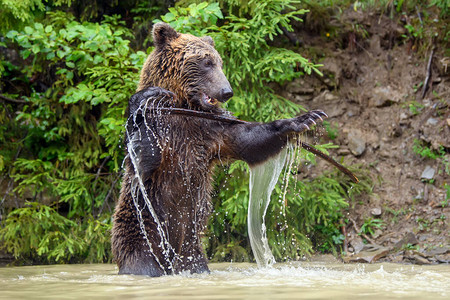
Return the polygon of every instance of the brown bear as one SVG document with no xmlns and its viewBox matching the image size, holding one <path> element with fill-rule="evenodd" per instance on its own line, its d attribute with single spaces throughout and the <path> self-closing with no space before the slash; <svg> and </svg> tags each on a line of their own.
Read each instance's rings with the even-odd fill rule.
<svg viewBox="0 0 450 300">
<path fill-rule="evenodd" d="M 280 152 L 291 136 L 304 131 L 327 115 L 320 111 L 312 111 L 301 116 L 267 123 L 252 123 L 239 121 L 219 106 L 233 96 L 233 91 L 222 70 L 222 59 L 215 49 L 212 38 L 178 33 L 166 23 L 157 23 L 153 29 L 154 51 L 150 54 L 142 70 L 137 93 L 130 98 L 126 140 L 128 153 L 125 159 L 125 170 L 120 197 L 115 212 L 112 233 L 112 251 L 119 268 L 119 274 L 133 274 L 158 276 L 186 271 L 193 273 L 209 272 L 200 239 L 211 211 L 210 198 L 212 187 L 212 173 L 216 164 L 237 160 L 243 160 L 252 165 L 261 163 Z M 171 110 L 190 112 L 185 114 L 171 113 Z"/>
</svg>

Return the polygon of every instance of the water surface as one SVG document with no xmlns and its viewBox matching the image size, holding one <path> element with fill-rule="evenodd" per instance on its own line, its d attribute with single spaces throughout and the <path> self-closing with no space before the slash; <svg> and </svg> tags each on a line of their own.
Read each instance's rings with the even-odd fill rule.
<svg viewBox="0 0 450 300">
<path fill-rule="evenodd" d="M 145 299 L 266 299 L 450 299 L 450 265 L 424 266 L 389 264 L 359 265 L 347 265 L 336 263 L 313 263 L 297 262 L 288 264 L 277 264 L 270 268 L 258 269 L 255 264 L 233 263 L 210 264 L 211 274 L 192 275 L 186 274 L 156 278 L 127 275 L 117 275 L 117 266 L 110 264 L 33 266 L 0 268 L 0 299 L 92 299 Z"/>
</svg>

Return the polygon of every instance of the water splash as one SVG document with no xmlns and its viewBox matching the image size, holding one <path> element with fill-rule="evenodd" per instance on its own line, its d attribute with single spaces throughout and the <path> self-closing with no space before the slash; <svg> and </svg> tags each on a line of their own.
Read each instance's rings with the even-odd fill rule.
<svg viewBox="0 0 450 300">
<path fill-rule="evenodd" d="M 164 226 L 158 217 L 145 187 L 142 174 L 140 174 L 139 163 L 141 151 L 141 143 L 146 134 L 152 146 L 159 149 L 151 149 L 153 156 L 155 152 L 163 149 L 155 127 L 165 128 L 165 132 L 169 130 L 168 126 L 163 126 L 162 119 L 162 113 L 158 108 L 164 106 L 168 100 L 163 97 L 159 99 L 154 99 L 150 98 L 142 102 L 135 112 L 131 114 L 127 122 L 126 132 L 128 153 L 126 158 L 129 158 L 134 171 L 134 176 L 131 180 L 131 194 L 136 211 L 139 224 L 143 238 L 155 260 L 163 271 L 167 275 L 164 263 L 168 264 L 167 269 L 173 270 L 174 262 L 178 258 L 175 251 L 169 242 Z M 145 209 L 152 217 L 160 238 L 160 242 L 157 246 L 152 244 L 149 239 L 142 214 Z M 165 262 L 161 262 L 154 251 L 154 246 L 159 247 L 165 258 Z M 147 133 L 143 135 L 138 119 L 139 116 L 143 116 L 144 129 Z M 153 124 L 148 123 L 148 119 L 153 119 Z M 150 111 L 149 107 L 157 108 Z M 142 201 L 138 201 L 143 199 L 143 205 L 141 206 Z M 148 112 L 152 113 L 148 116 Z"/>
<path fill-rule="evenodd" d="M 288 173 L 292 167 L 293 155 L 293 146 L 289 143 L 279 154 L 271 158 L 263 164 L 256 165 L 250 168 L 249 193 L 248 224 L 248 231 L 252 250 L 259 267 L 268 267 L 275 263 L 275 259 L 270 249 L 268 242 L 265 221 L 265 217 L 270 200 L 272 192 L 285 165 L 287 165 L 283 181 L 288 180 Z M 286 182 L 284 190 L 288 188 Z M 287 193 L 284 191 L 283 194 Z"/>
</svg>

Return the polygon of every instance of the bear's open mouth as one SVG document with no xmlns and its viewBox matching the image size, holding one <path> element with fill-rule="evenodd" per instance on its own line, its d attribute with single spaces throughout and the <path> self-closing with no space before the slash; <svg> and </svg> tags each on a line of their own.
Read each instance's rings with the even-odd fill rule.
<svg viewBox="0 0 450 300">
<path fill-rule="evenodd" d="M 205 94 L 203 94 L 202 97 L 203 102 L 208 105 L 216 106 L 217 105 L 219 101 L 218 100 L 211 97 Z"/>
</svg>

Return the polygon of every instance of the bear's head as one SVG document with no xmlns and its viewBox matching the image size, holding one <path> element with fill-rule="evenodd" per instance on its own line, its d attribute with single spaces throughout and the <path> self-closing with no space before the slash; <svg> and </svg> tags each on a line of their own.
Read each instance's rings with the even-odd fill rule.
<svg viewBox="0 0 450 300">
<path fill-rule="evenodd" d="M 153 38 L 155 47 L 154 51 L 150 54 L 142 70 L 138 91 L 150 87 L 161 87 L 170 91 L 176 95 L 177 106 L 206 111 L 214 111 L 218 110 L 219 102 L 225 102 L 233 96 L 233 92 L 230 84 L 224 74 L 222 68 L 223 63 L 219 54 L 214 47 L 214 43 L 211 37 L 207 36 L 203 37 L 198 37 L 188 34 L 178 33 L 166 23 L 158 23 L 153 26 Z"/>
</svg>

